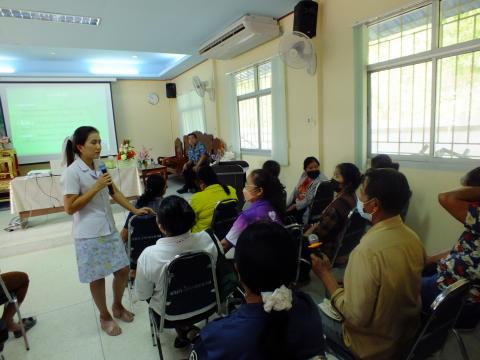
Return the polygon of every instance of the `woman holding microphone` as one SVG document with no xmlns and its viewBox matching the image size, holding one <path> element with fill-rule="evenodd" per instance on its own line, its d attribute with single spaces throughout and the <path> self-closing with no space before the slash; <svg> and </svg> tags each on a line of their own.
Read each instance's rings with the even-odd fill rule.
<svg viewBox="0 0 480 360">
<path fill-rule="evenodd" d="M 100 134 L 96 128 L 88 126 L 83 126 L 76 129 L 72 137 L 67 140 L 65 152 L 68 166 L 63 176 L 64 194 L 64 204 L 66 212 L 73 216 L 73 231 L 80 282 L 89 284 L 93 299 L 100 313 L 100 321 L 101 327 L 108 335 L 115 336 L 121 334 L 121 329 L 113 317 L 126 322 L 132 322 L 134 315 L 123 307 L 122 298 L 127 282 L 129 270 L 129 261 L 115 224 L 109 199 L 109 191 L 112 198 L 123 207 L 136 215 L 142 215 L 152 211 L 148 208 L 135 209 L 112 181 L 103 164 L 98 161 L 102 149 Z M 113 287 L 113 294 L 112 317 L 106 305 L 105 284 L 105 277 L 114 274 Z"/>
</svg>

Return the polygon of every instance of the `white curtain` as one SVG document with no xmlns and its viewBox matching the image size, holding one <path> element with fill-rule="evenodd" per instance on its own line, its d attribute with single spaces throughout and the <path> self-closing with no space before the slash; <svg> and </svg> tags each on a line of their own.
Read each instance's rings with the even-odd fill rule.
<svg viewBox="0 0 480 360">
<path fill-rule="evenodd" d="M 228 149 L 235 153 L 236 158 L 240 159 L 240 131 L 238 109 L 236 90 L 235 79 L 235 74 L 228 74 L 228 102 L 229 100 L 228 109 L 228 115 L 229 137 L 229 141 L 227 145 Z"/>
<path fill-rule="evenodd" d="M 286 100 L 285 65 L 278 55 L 271 59 L 272 65 L 272 88 L 271 92 L 272 96 L 272 159 L 276 161 L 283 166 L 287 166 L 289 162 L 288 155 L 289 148 L 288 139 L 287 117 Z"/>
<path fill-rule="evenodd" d="M 177 97 L 177 106 L 179 117 L 180 138 L 189 133 L 196 131 L 206 132 L 205 120 L 204 99 L 196 94 L 196 93 L 193 89 L 192 91 L 182 94 Z"/>
</svg>

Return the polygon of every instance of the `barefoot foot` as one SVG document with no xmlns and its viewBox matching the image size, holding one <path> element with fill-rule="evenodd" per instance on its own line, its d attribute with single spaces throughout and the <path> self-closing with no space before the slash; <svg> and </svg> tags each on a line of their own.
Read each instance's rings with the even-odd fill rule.
<svg viewBox="0 0 480 360">
<path fill-rule="evenodd" d="M 127 310 L 122 306 L 121 308 L 119 307 L 112 307 L 112 312 L 114 317 L 124 322 L 130 323 L 131 322 L 134 320 L 134 314 L 130 312 Z"/>
<path fill-rule="evenodd" d="M 122 332 L 121 328 L 118 325 L 113 319 L 107 320 L 100 319 L 100 322 L 102 330 L 106 332 L 108 335 L 113 336 L 117 336 L 121 334 Z"/>
</svg>

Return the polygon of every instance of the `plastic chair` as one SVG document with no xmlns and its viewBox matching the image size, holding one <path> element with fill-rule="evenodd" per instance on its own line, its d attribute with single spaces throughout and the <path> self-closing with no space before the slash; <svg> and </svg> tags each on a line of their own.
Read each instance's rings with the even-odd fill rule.
<svg viewBox="0 0 480 360">
<path fill-rule="evenodd" d="M 238 201 L 235 199 L 226 199 L 218 202 L 215 207 L 212 219 L 211 228 L 218 239 L 224 239 L 227 234 L 238 217 L 239 213 L 238 208 Z"/>
<path fill-rule="evenodd" d="M 333 201 L 334 197 L 334 192 L 330 181 L 325 181 L 318 184 L 316 192 L 314 198 L 310 206 L 309 211 L 309 216 L 308 223 L 311 224 L 317 222 L 325 208 Z"/>
<path fill-rule="evenodd" d="M 216 174 L 218 178 L 223 184 L 232 186 L 236 191 L 238 199 L 238 210 L 241 210 L 245 202 L 243 195 L 243 189 L 245 185 L 246 181 L 246 172 L 245 168 L 240 165 L 231 165 L 229 161 L 226 164 L 222 162 L 221 164 L 213 165 L 212 168 Z"/>
<path fill-rule="evenodd" d="M 213 256 L 203 251 L 197 251 L 184 253 L 175 257 L 167 266 L 165 273 L 163 308 L 160 315 L 149 308 L 150 323 L 153 337 L 158 349 L 160 359 L 163 360 L 163 356 L 161 345 L 160 335 L 165 328 L 170 328 L 187 323 L 193 324 L 203 320 L 207 320 L 213 314 L 219 311 L 220 307 L 220 299 L 219 295 L 215 269 L 215 262 Z M 189 316 L 180 320 L 173 320 L 184 314 L 189 314 Z"/>
<path fill-rule="evenodd" d="M 30 348 L 28 340 L 24 326 L 22 320 L 24 318 L 22 318 L 17 298 L 16 298 L 15 294 L 9 292 L 3 280 L 0 275 L 0 304 L 4 304 L 8 302 L 9 304 L 13 304 L 15 307 L 17 315 L 21 329 L 22 335 L 24 339 L 26 350 L 30 350 Z"/>
<path fill-rule="evenodd" d="M 463 342 L 454 328 L 454 326 L 464 305 L 470 289 L 470 282 L 465 279 L 461 279 L 448 287 L 435 299 L 430 308 L 431 311 L 425 323 L 416 338 L 412 346 L 406 359 L 409 360 L 416 360 L 425 359 L 431 355 L 442 349 L 450 332 L 453 333 L 459 346 L 462 357 L 465 360 L 469 359 Z"/>
<path fill-rule="evenodd" d="M 136 269 L 137 260 L 145 248 L 155 244 L 158 239 L 162 236 L 156 221 L 155 215 L 142 215 L 138 216 L 136 215 L 131 217 L 128 223 L 128 239 L 126 249 L 130 264 L 130 269 Z M 133 280 L 129 276 L 128 285 L 128 291 L 131 308 L 132 310 L 132 297 L 131 290 L 133 286 Z"/>
</svg>

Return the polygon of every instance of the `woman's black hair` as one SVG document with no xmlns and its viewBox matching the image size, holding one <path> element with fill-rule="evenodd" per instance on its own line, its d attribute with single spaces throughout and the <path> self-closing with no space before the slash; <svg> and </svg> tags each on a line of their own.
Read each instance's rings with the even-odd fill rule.
<svg viewBox="0 0 480 360">
<path fill-rule="evenodd" d="M 341 163 L 336 166 L 343 178 L 345 186 L 345 190 L 348 192 L 355 192 L 361 182 L 362 177 L 360 172 L 358 168 L 354 164 L 350 163 Z"/>
<path fill-rule="evenodd" d="M 157 214 L 157 222 L 162 226 L 165 231 L 167 236 L 177 236 L 188 232 L 193 226 L 195 222 L 195 215 L 194 211 L 185 199 L 174 194 L 163 199 L 159 207 Z"/>
<path fill-rule="evenodd" d="M 164 195 L 166 186 L 166 182 L 164 177 L 159 174 L 153 174 L 147 177 L 145 191 L 140 197 L 137 202 L 137 207 L 142 207 L 146 206 L 156 198 Z"/>
<path fill-rule="evenodd" d="M 390 168 L 381 168 L 379 169 L 371 169 L 367 171 L 363 179 L 364 189 L 365 194 L 371 199 L 376 198 L 380 203 L 383 210 L 390 215 L 399 215 L 405 208 L 411 196 L 411 192 L 408 181 L 404 175 L 400 172 Z"/>
<path fill-rule="evenodd" d="M 377 155 L 371 159 L 371 168 L 375 169 L 382 168 L 389 168 L 397 170 L 399 170 L 399 165 L 398 163 L 394 163 L 390 157 L 388 155 L 384 154 L 380 154 L 378 155 Z"/>
<path fill-rule="evenodd" d="M 311 156 L 306 158 L 305 159 L 303 163 L 303 169 L 306 170 L 306 169 L 310 163 L 315 162 L 316 162 L 318 166 L 320 166 L 320 162 L 319 161 L 316 157 Z"/>
<path fill-rule="evenodd" d="M 262 167 L 262 169 L 267 171 L 270 172 L 271 175 L 277 178 L 279 177 L 281 168 L 279 163 L 273 160 L 269 160 L 265 161 Z"/>
<path fill-rule="evenodd" d="M 283 285 L 287 287 L 295 280 L 297 265 L 297 247 L 285 228 L 277 223 L 261 221 L 249 225 L 241 234 L 237 242 L 234 255 L 237 271 L 242 282 L 254 293 L 259 295 L 263 292 L 271 292 Z M 268 320 L 259 340 L 263 358 L 268 359 L 294 359 L 292 352 L 287 346 L 288 311 L 272 311 L 268 316 Z"/>
<path fill-rule="evenodd" d="M 72 140 L 68 139 L 66 144 L 65 153 L 67 161 L 67 166 L 74 162 L 75 158 L 75 154 L 80 155 L 77 145 L 84 145 L 88 138 L 91 133 L 100 133 L 97 129 L 91 126 L 82 126 L 77 128 L 72 136 Z"/>
<path fill-rule="evenodd" d="M 466 186 L 480 186 L 480 166 L 469 171 L 462 179 L 462 183 Z"/>
<path fill-rule="evenodd" d="M 283 220 L 285 214 L 286 208 L 283 192 L 284 188 L 279 179 L 270 174 L 268 171 L 261 169 L 257 169 L 252 171 L 250 175 L 255 186 L 263 189 L 263 199 L 267 200 L 273 207 L 276 211 L 280 218 Z"/>
<path fill-rule="evenodd" d="M 220 182 L 216 174 L 212 168 L 212 167 L 208 166 L 202 166 L 198 171 L 196 177 L 197 181 L 201 181 L 207 186 L 213 185 L 216 184 L 221 185 L 227 195 L 230 195 L 231 192 L 229 188 L 225 185 Z"/>
</svg>

